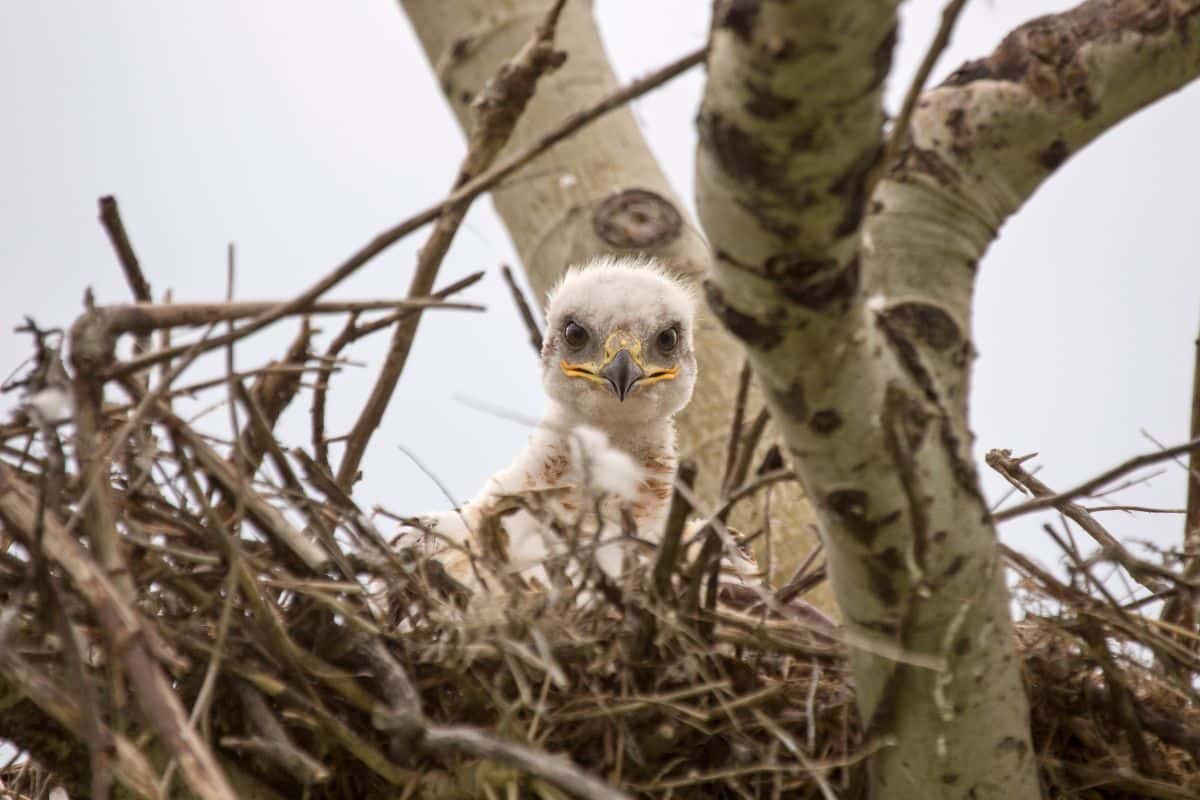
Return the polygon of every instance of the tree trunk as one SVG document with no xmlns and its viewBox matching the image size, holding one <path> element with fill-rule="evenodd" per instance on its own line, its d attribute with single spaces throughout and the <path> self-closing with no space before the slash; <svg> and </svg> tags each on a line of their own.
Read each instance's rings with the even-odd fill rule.
<svg viewBox="0 0 1200 800">
<path fill-rule="evenodd" d="M 963 66 L 946 84 L 922 95 L 904 147 L 870 195 L 882 149 L 881 85 L 888 71 L 896 24 L 893 0 L 849 4 L 831 0 L 783 3 L 719 2 L 709 57 L 709 80 L 699 121 L 698 206 L 716 256 L 709 304 L 746 346 L 825 527 L 833 587 L 848 627 L 898 645 L 906 654 L 944 660 L 941 670 L 904 664 L 860 648 L 853 653 L 859 708 L 872 739 L 891 742 L 872 761 L 874 797 L 1039 797 L 1028 719 L 995 534 L 975 474 L 967 418 L 970 310 L 976 265 L 1003 222 L 1069 154 L 1130 113 L 1192 79 L 1200 69 L 1200 3 L 1094 0 L 1062 15 L 1040 18 L 1013 32 L 990 58 Z"/>
<path fill-rule="evenodd" d="M 492 198 L 522 260 L 526 275 L 539 302 L 567 267 L 605 253 L 645 253 L 657 257 L 697 284 L 704 278 L 710 258 L 708 246 L 692 224 L 649 149 L 629 108 L 620 108 L 587 127 L 536 160 L 518 178 L 492 192 Z M 471 101 L 500 64 L 522 45 L 547 8 L 547 0 L 400 0 L 460 123 L 467 130 L 472 115 Z M 726 440 L 743 356 L 738 343 L 709 315 L 704 313 L 697 331 L 699 378 L 694 398 L 679 418 L 680 453 L 699 462 L 699 496 L 713 506 L 720 489 Z M 618 83 L 605 54 L 589 3 L 572 1 L 564 9 L 555 40 L 569 56 L 565 66 L 543 80 L 508 144 L 510 151 L 522 148 L 570 113 L 590 105 L 617 88 Z M 812 512 L 795 483 L 776 487 L 771 502 L 774 574 L 786 578 L 816 543 L 811 531 Z M 732 522 L 747 533 L 762 526 L 762 506 L 745 502 Z M 762 404 L 756 392 L 749 404 L 748 421 Z"/>
</svg>

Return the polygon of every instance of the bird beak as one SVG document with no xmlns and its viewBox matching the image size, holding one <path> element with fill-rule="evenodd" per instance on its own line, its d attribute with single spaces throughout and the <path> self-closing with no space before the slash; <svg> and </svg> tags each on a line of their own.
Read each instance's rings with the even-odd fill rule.
<svg viewBox="0 0 1200 800">
<path fill-rule="evenodd" d="M 560 364 L 561 371 L 569 377 L 583 378 L 598 384 L 610 386 L 616 393 L 622 403 L 636 384 L 648 384 L 675 379 L 679 373 L 679 366 L 663 367 L 648 367 L 642 357 L 642 344 L 625 330 L 616 330 L 605 341 L 603 362 L 589 362 L 571 363 L 564 359 Z"/>
<path fill-rule="evenodd" d="M 619 400 L 623 401 L 635 384 L 645 377 L 645 371 L 636 362 L 629 350 L 622 348 L 599 372 L 608 382 L 616 392 Z"/>
</svg>

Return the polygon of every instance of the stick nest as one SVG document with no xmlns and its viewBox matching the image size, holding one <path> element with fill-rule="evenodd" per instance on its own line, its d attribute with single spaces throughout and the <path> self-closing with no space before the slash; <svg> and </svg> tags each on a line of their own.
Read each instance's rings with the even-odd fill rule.
<svg viewBox="0 0 1200 800">
<path fill-rule="evenodd" d="M 218 442 L 175 415 L 169 391 L 150 392 L 137 376 L 118 381 L 129 404 L 102 401 L 90 363 L 64 370 L 46 333 L 35 329 L 39 349 L 25 394 L 61 391 L 74 399 L 73 417 L 60 423 L 31 406 L 0 431 L 0 734 L 24 754 L 0 773 L 0 797 L 34 797 L 60 785 L 72 796 L 220 796 L 189 748 L 202 748 L 243 797 L 367 798 L 650 797 L 656 798 L 863 797 L 867 757 L 889 743 L 863 736 L 842 631 L 805 606 L 795 587 L 813 586 L 819 563 L 781 592 L 729 587 L 710 592 L 705 548 L 670 571 L 669 592 L 653 591 L 649 569 L 617 584 L 593 577 L 574 590 L 499 593 L 481 602 L 403 540 L 395 545 L 396 522 L 362 510 L 333 482 L 328 463 L 274 439 L 273 423 L 300 389 L 300 376 L 315 367 L 322 392 L 334 364 L 311 356 L 307 328 L 285 358 L 252 376 L 229 374 L 206 390 L 225 393 L 240 428 L 235 442 Z M 1082 566 L 1063 582 L 1019 554 L 1008 553 L 1025 616 L 1017 628 L 1043 779 L 1051 797 L 1196 797 L 1200 789 L 1200 718 L 1195 701 L 1196 634 L 1114 601 Z M 1189 585 L 1167 563 L 1156 574 L 1172 590 Z M 479 568 L 494 578 L 507 568 L 478 555 Z M 181 724 L 195 727 L 194 741 L 179 735 Z"/>
</svg>

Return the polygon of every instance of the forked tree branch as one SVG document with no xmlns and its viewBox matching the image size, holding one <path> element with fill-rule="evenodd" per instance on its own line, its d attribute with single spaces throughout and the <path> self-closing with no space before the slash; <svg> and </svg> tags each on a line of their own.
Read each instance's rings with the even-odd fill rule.
<svg viewBox="0 0 1200 800">
<path fill-rule="evenodd" d="M 969 383 L 971 307 L 976 266 L 1002 224 L 1064 160 L 1113 124 L 1200 75 L 1200 0 L 1092 0 L 1064 13 L 1040 18 L 1015 29 L 990 57 L 967 64 L 916 102 L 901 147 L 868 198 L 864 176 L 875 169 L 881 127 L 878 84 L 887 71 L 893 8 L 887 4 L 727 2 L 718 3 L 701 129 L 697 201 L 718 258 L 709 302 L 746 346 L 795 457 L 802 482 L 823 509 L 831 578 L 842 610 L 850 624 L 895 636 L 906 650 L 946 655 L 950 669 L 937 675 L 898 666 L 885 659 L 855 655 L 858 703 L 871 733 L 895 735 L 898 746 L 875 755 L 873 786 L 891 798 L 924 797 L 952 774 L 955 792 L 985 796 L 1038 796 L 1021 680 L 1011 657 L 1008 603 L 992 529 L 973 465 L 966 411 Z"/>
</svg>

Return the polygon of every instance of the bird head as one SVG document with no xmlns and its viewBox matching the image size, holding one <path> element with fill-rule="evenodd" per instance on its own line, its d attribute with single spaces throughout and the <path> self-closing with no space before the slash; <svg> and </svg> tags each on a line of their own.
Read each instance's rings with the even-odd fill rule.
<svg viewBox="0 0 1200 800">
<path fill-rule="evenodd" d="M 578 420 L 604 428 L 617 424 L 639 424 L 670 418 L 690 401 L 697 373 L 692 333 L 695 321 L 695 298 L 686 286 L 652 261 L 605 258 L 568 271 L 549 295 L 546 312 L 547 330 L 542 351 L 543 382 L 549 397 Z"/>
</svg>

